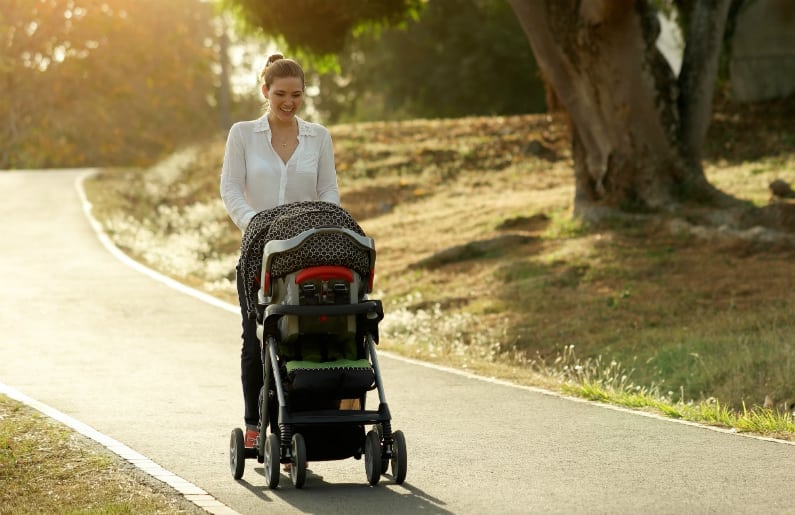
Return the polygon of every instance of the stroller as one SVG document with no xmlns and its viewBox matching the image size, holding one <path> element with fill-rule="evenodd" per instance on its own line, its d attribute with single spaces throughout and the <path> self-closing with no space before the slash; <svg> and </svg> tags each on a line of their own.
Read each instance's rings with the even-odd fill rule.
<svg viewBox="0 0 795 515">
<path fill-rule="evenodd" d="M 260 413 L 259 436 L 254 448 L 245 447 L 243 429 L 234 428 L 230 442 L 230 469 L 235 480 L 242 477 L 246 460 L 255 458 L 263 464 L 267 486 L 272 489 L 279 485 L 281 464 L 289 464 L 291 483 L 301 489 L 306 481 L 307 462 L 363 458 L 369 485 L 376 485 L 391 465 L 393 479 L 399 485 L 405 480 L 407 463 L 406 444 L 402 431 L 393 431 L 375 349 L 378 339 L 378 325 L 384 316 L 381 301 L 366 298 L 372 289 L 375 258 L 374 242 L 361 229 L 348 212 L 334 204 L 325 202 L 297 202 L 260 212 L 252 219 L 243 237 L 240 264 L 244 279 L 249 318 L 257 319 L 257 333 L 261 344 L 264 385 L 259 399 Z M 367 392 L 376 389 L 380 405 L 374 410 L 365 409 Z"/>
</svg>

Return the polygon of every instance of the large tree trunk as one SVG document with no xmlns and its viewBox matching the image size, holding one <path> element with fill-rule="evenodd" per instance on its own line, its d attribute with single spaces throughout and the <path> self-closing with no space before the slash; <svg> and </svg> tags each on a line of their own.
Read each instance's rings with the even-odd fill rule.
<svg viewBox="0 0 795 515">
<path fill-rule="evenodd" d="M 576 190 L 574 202 L 575 215 L 587 218 L 605 208 L 627 210 L 670 209 L 682 202 L 724 199 L 707 181 L 698 160 L 689 158 L 699 137 L 703 138 L 711 112 L 708 107 L 712 97 L 704 94 L 705 89 L 714 84 L 718 53 L 709 47 L 690 58 L 693 67 L 698 59 L 710 60 L 703 73 L 693 80 L 693 89 L 703 96 L 684 105 L 689 106 L 686 122 L 696 124 L 694 129 L 683 130 L 679 113 L 679 92 L 676 78 L 655 44 L 660 29 L 656 14 L 645 0 L 509 0 L 529 40 L 539 65 L 571 119 Z M 682 142 L 681 135 L 689 135 L 687 148 Z M 716 0 L 709 3 L 728 4 L 729 0 Z M 717 31 L 722 25 L 717 23 L 710 28 Z"/>
</svg>

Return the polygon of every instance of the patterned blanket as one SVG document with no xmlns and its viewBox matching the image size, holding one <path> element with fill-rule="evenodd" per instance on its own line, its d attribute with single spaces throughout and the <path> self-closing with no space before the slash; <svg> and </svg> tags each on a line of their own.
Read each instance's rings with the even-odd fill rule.
<svg viewBox="0 0 795 515">
<path fill-rule="evenodd" d="M 309 229 L 324 226 L 332 226 L 346 228 L 364 236 L 364 232 L 349 213 L 335 204 L 321 201 L 307 201 L 282 205 L 272 209 L 261 211 L 253 217 L 243 235 L 239 265 L 243 277 L 249 318 L 256 318 L 257 294 L 259 289 L 264 248 L 268 241 L 290 239 Z M 276 255 L 271 262 L 271 278 L 277 278 L 307 267 L 325 265 L 345 266 L 352 269 L 364 277 L 368 276 L 371 266 L 369 254 L 361 250 L 342 234 L 325 233 L 312 236 L 299 248 L 292 252 Z"/>
</svg>

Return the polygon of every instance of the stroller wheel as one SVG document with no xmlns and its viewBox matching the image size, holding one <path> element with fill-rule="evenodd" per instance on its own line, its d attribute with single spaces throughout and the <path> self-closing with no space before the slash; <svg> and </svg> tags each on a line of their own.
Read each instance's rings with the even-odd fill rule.
<svg viewBox="0 0 795 515">
<path fill-rule="evenodd" d="M 242 431 L 240 428 L 236 428 L 231 432 L 230 445 L 230 468 L 234 479 L 237 480 L 243 476 L 245 464 L 245 457 L 244 436 Z"/>
<path fill-rule="evenodd" d="M 391 460 L 392 475 L 397 484 L 402 484 L 406 478 L 407 466 L 407 460 L 406 441 L 403 432 L 398 430 L 393 433 L 393 454 Z"/>
<path fill-rule="evenodd" d="M 280 463 L 280 438 L 275 434 L 271 433 L 267 437 L 265 444 L 264 455 L 264 473 L 267 485 L 269 489 L 275 489 L 278 485 L 280 477 L 280 473 L 279 469 Z"/>
<path fill-rule="evenodd" d="M 366 435 L 364 448 L 366 473 L 369 484 L 374 486 L 379 482 L 381 474 L 381 467 L 382 451 L 378 432 L 374 430 L 370 430 Z"/>
<path fill-rule="evenodd" d="M 294 487 L 299 489 L 303 487 L 306 477 L 307 456 L 305 440 L 301 434 L 297 433 L 293 435 L 291 444 L 293 460 L 292 465 L 290 468 L 290 477 Z"/>
<path fill-rule="evenodd" d="M 388 459 L 382 454 L 381 465 L 381 475 L 385 474 L 389 471 L 390 460 Z M 381 424 L 377 424 L 373 426 L 377 432 L 380 440 L 383 442 L 383 429 Z"/>
</svg>

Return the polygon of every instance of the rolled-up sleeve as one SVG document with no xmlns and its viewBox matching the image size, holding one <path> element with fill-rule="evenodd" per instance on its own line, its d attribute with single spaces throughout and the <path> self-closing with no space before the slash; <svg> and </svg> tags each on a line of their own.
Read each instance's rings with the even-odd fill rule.
<svg viewBox="0 0 795 515">
<path fill-rule="evenodd" d="M 322 139 L 319 152 L 317 182 L 317 196 L 319 200 L 333 203 L 339 205 L 340 201 L 334 158 L 333 144 L 329 131 L 323 130 Z"/>
<path fill-rule="evenodd" d="M 220 181 L 220 193 L 226 209 L 235 225 L 244 231 L 256 211 L 250 206 L 245 197 L 246 173 L 247 172 L 244 145 L 239 123 L 231 127 L 227 140 Z"/>
</svg>

